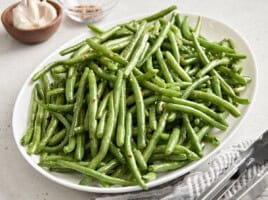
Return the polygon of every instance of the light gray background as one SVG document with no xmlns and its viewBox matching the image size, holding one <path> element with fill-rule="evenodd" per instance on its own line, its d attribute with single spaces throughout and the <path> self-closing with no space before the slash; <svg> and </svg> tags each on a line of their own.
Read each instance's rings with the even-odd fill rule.
<svg viewBox="0 0 268 200">
<path fill-rule="evenodd" d="M 17 95 L 26 78 L 37 65 L 49 54 L 57 47 L 81 33 L 87 30 L 86 26 L 75 23 L 65 17 L 61 26 L 56 34 L 48 41 L 44 43 L 31 46 L 21 44 L 11 38 L 6 32 L 1 23 L 0 28 L 0 200 L 27 200 L 31 199 L 40 200 L 70 200 L 74 199 L 85 200 L 90 198 L 91 194 L 72 190 L 59 185 L 47 179 L 34 170 L 30 166 L 19 153 L 13 140 L 11 122 L 13 106 Z M 254 138 L 263 132 L 268 126 L 268 82 L 267 78 L 268 72 L 268 0 L 183 0 L 136 0 L 132 1 L 128 0 L 121 0 L 119 3 L 105 19 L 99 23 L 101 25 L 119 19 L 141 14 L 150 13 L 164 8 L 172 4 L 178 5 L 178 11 L 204 15 L 218 19 L 228 24 L 237 30 L 249 43 L 257 61 L 258 75 L 258 89 L 256 98 L 250 111 L 245 118 L 235 136 L 233 142 L 241 141 L 247 138 Z M 0 0 L 0 13 L 15 0 Z M 268 199 L 268 196 L 263 195 L 261 199 Z M 264 193 L 268 194 L 268 190 Z"/>
</svg>

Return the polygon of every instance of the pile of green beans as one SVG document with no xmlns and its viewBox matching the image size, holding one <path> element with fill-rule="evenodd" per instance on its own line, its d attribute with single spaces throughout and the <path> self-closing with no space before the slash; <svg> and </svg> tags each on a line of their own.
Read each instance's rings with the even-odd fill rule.
<svg viewBox="0 0 268 200">
<path fill-rule="evenodd" d="M 231 39 L 227 39 L 217 42 L 210 42 L 200 34 L 201 24 L 201 18 L 198 19 L 195 27 L 190 27 L 187 16 L 183 18 L 177 13 L 173 12 L 177 6 L 172 6 L 157 13 L 145 18 L 118 25 L 108 30 L 102 30 L 93 25 L 87 26 L 95 33 L 94 37 L 88 38 L 60 52 L 63 58 L 47 65 L 33 76 L 32 80 L 35 84 L 33 88 L 28 128 L 21 141 L 22 145 L 28 145 L 28 154 L 40 154 L 40 165 L 50 170 L 64 173 L 77 172 L 85 175 L 80 184 L 107 187 L 115 185 L 127 186 L 132 185 L 140 185 L 143 189 L 147 189 L 146 182 L 151 181 L 156 178 L 158 173 L 177 169 L 203 157 L 203 150 L 207 143 L 218 146 L 219 140 L 216 135 L 211 133 L 212 128 L 224 131 L 229 127 L 226 118 L 230 113 L 233 117 L 241 116 L 237 105 L 249 103 L 248 99 L 241 98 L 239 94 L 245 90 L 250 78 L 242 75 L 243 68 L 239 62 L 247 57 L 237 53 Z"/>
</svg>

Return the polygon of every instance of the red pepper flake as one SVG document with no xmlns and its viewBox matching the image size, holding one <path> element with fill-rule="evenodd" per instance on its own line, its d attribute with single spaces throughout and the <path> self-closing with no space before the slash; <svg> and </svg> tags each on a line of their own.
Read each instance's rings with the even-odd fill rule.
<svg viewBox="0 0 268 200">
<path fill-rule="evenodd" d="M 97 102 L 96 101 L 96 99 L 93 99 L 93 103 Z"/>
<path fill-rule="evenodd" d="M 71 12 L 72 12 L 72 14 L 82 19 L 93 19 L 97 17 L 102 13 L 102 9 L 100 7 L 93 5 L 77 5 L 79 6 L 74 6 L 70 8 L 67 9 Z"/>
<path fill-rule="evenodd" d="M 132 158 L 132 155 L 128 155 L 128 158 Z"/>
</svg>

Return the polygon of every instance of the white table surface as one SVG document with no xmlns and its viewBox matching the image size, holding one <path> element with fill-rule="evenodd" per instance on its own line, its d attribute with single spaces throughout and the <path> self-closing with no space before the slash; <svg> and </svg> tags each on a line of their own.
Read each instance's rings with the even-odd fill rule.
<svg viewBox="0 0 268 200">
<path fill-rule="evenodd" d="M 31 199 L 40 200 L 71 200 L 75 199 L 84 200 L 89 199 L 91 195 L 87 193 L 69 189 L 55 183 L 47 179 L 34 170 L 30 166 L 23 158 L 17 150 L 12 134 L 11 120 L 13 107 L 17 95 L 22 85 L 27 77 L 35 67 L 38 64 L 57 47 L 81 33 L 87 30 L 86 26 L 72 22 L 72 21 L 65 17 L 57 33 L 45 43 L 30 46 L 18 43 L 8 35 L 1 23 L 0 28 L 0 200 L 27 200 Z M 137 0 L 133 1 L 129 0 L 121 0 L 117 6 L 113 9 L 112 13 L 99 23 L 100 25 L 105 24 L 118 19 L 140 14 L 148 13 L 159 10 L 172 4 L 178 5 L 179 11 L 204 15 L 218 19 L 228 24 L 237 30 L 249 43 L 257 61 L 258 75 L 258 88 L 256 98 L 251 108 L 234 137 L 233 143 L 241 141 L 247 138 L 255 138 L 265 130 L 268 126 L 268 82 L 267 78 L 268 72 L 268 56 L 267 52 L 268 46 L 268 0 L 201 0 L 147 0 Z M 0 0 L 0 13 L 15 0 Z M 264 194 L 260 199 L 268 199 L 268 196 Z"/>
</svg>

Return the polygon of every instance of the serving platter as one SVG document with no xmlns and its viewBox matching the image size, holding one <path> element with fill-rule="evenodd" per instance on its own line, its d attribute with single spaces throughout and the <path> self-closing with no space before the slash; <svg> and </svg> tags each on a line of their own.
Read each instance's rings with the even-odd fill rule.
<svg viewBox="0 0 268 200">
<path fill-rule="evenodd" d="M 83 191 L 98 193 L 121 193 L 141 190 L 140 186 L 117 187 L 105 188 L 89 186 L 84 186 L 77 184 L 82 177 L 77 174 L 63 174 L 49 171 L 43 168 L 38 165 L 39 156 L 35 155 L 29 156 L 25 147 L 20 144 L 20 140 L 26 130 L 29 110 L 29 107 L 33 85 L 31 81 L 33 74 L 40 70 L 47 64 L 51 62 L 62 58 L 58 53 L 67 47 L 79 42 L 88 37 L 92 36 L 91 32 L 86 32 L 69 41 L 54 51 L 38 65 L 35 69 L 29 76 L 23 85 L 18 95 L 14 106 L 12 123 L 14 139 L 15 139 L 17 146 L 22 155 L 31 166 L 40 173 L 51 180 L 67 187 Z M 251 82 L 248 86 L 246 91 L 241 96 L 247 98 L 253 103 L 257 84 L 257 69 L 253 54 L 248 45 L 241 35 L 232 28 L 217 20 L 203 16 L 202 17 L 202 25 L 201 34 L 211 41 L 219 41 L 224 38 L 230 38 L 233 40 L 238 52 L 247 56 L 247 59 L 244 60 L 242 64 L 244 68 L 243 74 L 252 78 Z M 211 146 L 206 146 L 204 152 L 204 157 L 199 160 L 188 165 L 180 169 L 161 174 L 158 178 L 146 184 L 150 188 L 166 183 L 187 173 L 199 166 L 225 146 L 234 134 L 239 134 L 238 129 L 240 124 L 244 118 L 251 105 L 246 106 L 240 106 L 241 117 L 239 118 L 228 117 L 227 121 L 229 125 L 227 131 L 223 132 L 217 130 L 213 130 L 213 134 L 217 134 L 221 142 L 221 143 L 216 149 Z M 143 16 L 135 16 L 130 18 L 119 20 L 101 27 L 104 29 L 135 19 L 142 17 Z M 187 14 L 183 14 L 181 15 L 189 16 L 190 24 L 194 24 L 197 19 L 197 15 Z"/>
</svg>

